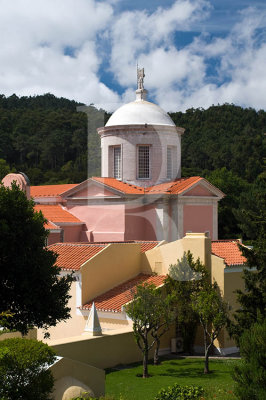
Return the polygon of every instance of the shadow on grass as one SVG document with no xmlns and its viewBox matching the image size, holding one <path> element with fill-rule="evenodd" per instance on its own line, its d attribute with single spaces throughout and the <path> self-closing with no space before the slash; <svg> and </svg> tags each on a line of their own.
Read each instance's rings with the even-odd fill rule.
<svg viewBox="0 0 266 400">
<path fill-rule="evenodd" d="M 165 376 L 179 378 L 199 378 L 213 379 L 217 378 L 217 374 L 215 370 L 209 372 L 211 373 L 207 374 L 204 374 L 203 369 L 203 367 L 199 368 L 195 368 L 188 370 L 183 369 L 183 368 L 178 370 L 169 368 L 163 373 L 159 373 L 158 376 Z M 221 374 L 220 370 L 219 372 L 219 376 Z"/>
</svg>

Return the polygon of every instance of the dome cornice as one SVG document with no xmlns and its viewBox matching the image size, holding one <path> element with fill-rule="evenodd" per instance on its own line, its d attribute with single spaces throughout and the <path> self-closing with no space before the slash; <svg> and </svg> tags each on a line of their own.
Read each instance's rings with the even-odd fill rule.
<svg viewBox="0 0 266 400">
<path fill-rule="evenodd" d="M 181 135 L 184 133 L 185 129 L 177 126 L 159 125 L 140 124 L 138 125 L 118 125 L 101 127 L 97 129 L 99 135 L 103 137 L 103 136 L 124 134 L 127 133 L 131 133 L 142 134 L 154 132 L 167 133 L 178 133 L 176 134 Z"/>
</svg>

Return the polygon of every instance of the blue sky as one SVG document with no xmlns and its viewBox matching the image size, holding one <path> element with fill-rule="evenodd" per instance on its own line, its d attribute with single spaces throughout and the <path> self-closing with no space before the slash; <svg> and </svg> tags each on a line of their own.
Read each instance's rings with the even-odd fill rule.
<svg viewBox="0 0 266 400">
<path fill-rule="evenodd" d="M 0 93 L 23 95 L 43 94 L 48 92 L 113 111 L 122 103 L 134 100 L 136 81 L 136 63 L 145 68 L 145 86 L 149 92 L 149 99 L 159 104 L 168 111 L 183 111 L 191 107 L 208 107 L 213 104 L 233 103 L 246 107 L 266 109 L 266 1 L 226 0 L 141 0 L 11 0 L 0 0 Z"/>
</svg>

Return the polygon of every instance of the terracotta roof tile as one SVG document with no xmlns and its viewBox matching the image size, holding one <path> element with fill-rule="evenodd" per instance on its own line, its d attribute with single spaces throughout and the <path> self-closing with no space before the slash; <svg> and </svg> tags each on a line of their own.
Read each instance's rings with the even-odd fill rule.
<svg viewBox="0 0 266 400">
<path fill-rule="evenodd" d="M 83 263 L 87 261 L 106 247 L 106 245 L 94 244 L 65 243 L 59 243 L 48 246 L 48 249 L 53 251 L 58 254 L 58 258 L 55 264 L 64 270 L 79 270 Z"/>
<path fill-rule="evenodd" d="M 35 186 L 31 186 L 30 191 L 31 198 L 32 197 L 51 197 L 58 196 L 68 190 L 78 185 L 76 184 L 60 184 L 58 185 L 49 185 Z"/>
<path fill-rule="evenodd" d="M 48 222 L 44 224 L 45 229 L 48 230 L 56 230 L 60 229 L 58 226 L 53 223 L 49 221 L 46 221 Z"/>
<path fill-rule="evenodd" d="M 181 193 L 186 189 L 187 189 L 197 182 L 198 182 L 204 178 L 202 178 L 198 176 L 194 176 L 196 177 L 183 178 L 177 179 L 173 181 L 160 184 L 146 188 L 145 193 L 156 194 L 177 194 Z"/>
<path fill-rule="evenodd" d="M 98 182 L 103 183 L 103 184 L 119 191 L 123 193 L 130 194 L 143 194 L 145 190 L 141 187 L 134 185 L 129 184 L 125 182 L 123 182 L 114 178 L 104 177 L 92 177 L 91 179 Z"/>
<path fill-rule="evenodd" d="M 193 177 L 177 179 L 173 181 L 160 184 L 153 186 L 148 187 L 144 189 L 144 188 L 133 185 L 120 181 L 114 178 L 105 178 L 93 177 L 92 179 L 127 194 L 177 194 L 181 193 L 186 189 L 187 189 L 197 182 L 204 179 L 198 176 Z"/>
<path fill-rule="evenodd" d="M 236 265 L 243 265 L 246 261 L 246 259 L 242 254 L 238 246 L 239 242 L 240 241 L 234 240 L 219 240 L 215 241 L 212 241 L 212 253 L 217 256 L 223 258 L 227 266 Z"/>
<path fill-rule="evenodd" d="M 117 241 L 99 242 L 90 242 L 88 243 L 95 244 L 102 244 L 106 245 L 111 244 L 131 244 L 140 243 L 141 251 L 143 253 L 154 248 L 155 247 L 161 242 L 157 241 L 140 241 L 131 240 L 127 241 Z"/>
<path fill-rule="evenodd" d="M 195 177 L 183 178 L 177 179 L 173 181 L 160 184 L 152 186 L 145 188 L 127 183 L 121 181 L 114 178 L 106 177 L 92 177 L 91 179 L 94 181 L 99 182 L 122 193 L 127 194 L 177 194 L 181 193 L 186 189 L 190 187 L 195 183 L 203 179 L 203 178 L 196 176 Z M 65 192 L 77 186 L 77 184 L 63 184 L 61 185 L 54 185 L 32 186 L 31 189 L 31 197 L 48 197 L 59 196 Z"/>
<path fill-rule="evenodd" d="M 76 217 L 69 212 L 65 210 L 59 205 L 35 205 L 34 207 L 35 211 L 41 211 L 46 219 L 49 221 L 56 223 L 80 223 L 83 221 L 81 221 Z"/>
<path fill-rule="evenodd" d="M 134 278 L 127 281 L 121 284 L 101 295 L 97 297 L 90 302 L 86 304 L 81 307 L 83 309 L 90 309 L 93 301 L 94 301 L 97 310 L 104 311 L 122 312 L 122 306 L 132 300 L 132 291 L 136 290 L 136 286 L 144 282 L 148 283 L 152 283 L 157 287 L 163 284 L 166 276 L 162 275 L 154 276 L 150 275 L 140 274 Z"/>
<path fill-rule="evenodd" d="M 147 240 L 147 242 L 143 241 L 144 242 L 137 242 L 135 243 L 140 243 L 141 247 L 141 252 L 143 253 L 147 251 L 152 249 L 158 245 L 159 244 L 158 240 L 157 242 L 155 241 L 151 242 L 153 241 L 148 242 Z"/>
</svg>

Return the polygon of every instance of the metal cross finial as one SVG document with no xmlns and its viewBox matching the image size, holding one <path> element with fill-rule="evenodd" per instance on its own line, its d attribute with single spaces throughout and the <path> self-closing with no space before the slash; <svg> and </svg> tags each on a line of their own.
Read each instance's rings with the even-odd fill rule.
<svg viewBox="0 0 266 400">
<path fill-rule="evenodd" d="M 139 69 L 137 65 L 137 77 L 138 85 L 138 89 L 143 90 L 144 88 L 144 83 L 143 85 L 145 75 L 144 72 L 144 68 L 140 69 Z"/>
</svg>

